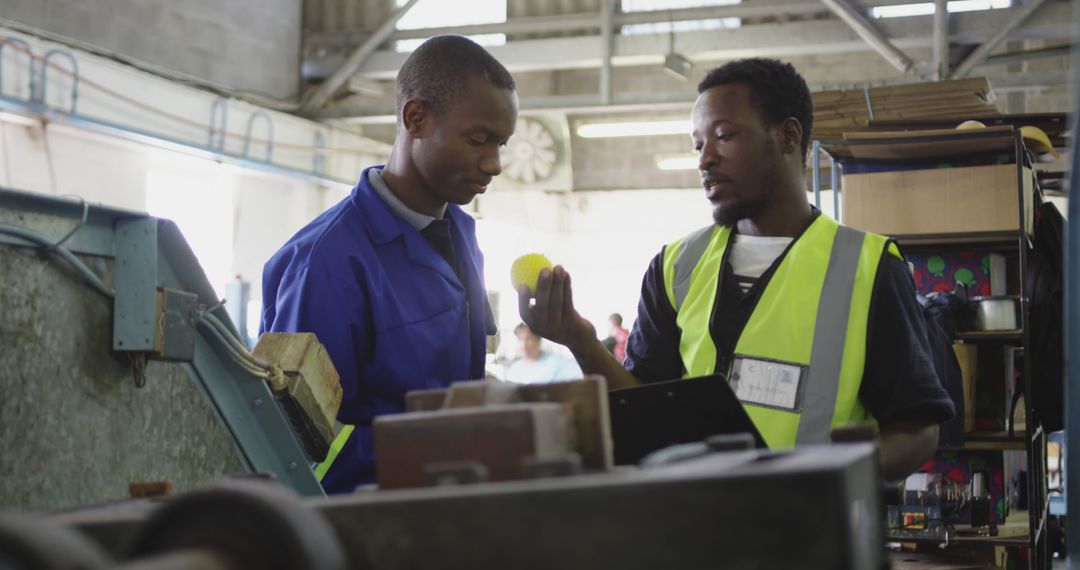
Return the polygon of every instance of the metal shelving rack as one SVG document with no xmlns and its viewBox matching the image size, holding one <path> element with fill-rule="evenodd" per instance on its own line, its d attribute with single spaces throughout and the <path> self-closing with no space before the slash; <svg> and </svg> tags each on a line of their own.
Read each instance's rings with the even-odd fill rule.
<svg viewBox="0 0 1080 570">
<path fill-rule="evenodd" d="M 977 141 L 984 143 L 993 138 L 1002 138 L 1001 152 L 1009 152 L 1009 138 L 1016 171 L 1018 209 L 1018 231 L 966 232 L 893 236 L 906 251 L 962 247 L 1011 249 L 1016 251 L 1019 259 L 1019 284 L 1021 300 L 1021 330 L 986 333 L 961 333 L 960 339 L 969 342 L 1006 344 L 1023 348 L 1030 346 L 1030 309 L 1024 284 L 1031 242 L 1026 230 L 1024 184 L 1024 166 L 1030 164 L 1021 135 L 1018 130 L 988 132 L 967 130 L 948 135 L 936 135 L 932 137 L 907 137 L 890 140 L 881 139 L 838 141 L 814 141 L 812 148 L 812 188 L 816 205 L 820 208 L 821 176 L 820 168 L 822 156 L 827 156 L 830 162 L 830 179 L 834 205 L 839 205 L 842 191 L 839 174 L 841 157 L 837 155 L 847 147 L 864 144 L 918 144 L 930 140 L 954 143 L 961 149 L 964 142 Z M 994 537 L 958 538 L 947 533 L 942 537 L 888 537 L 903 542 L 933 542 L 943 547 L 952 544 L 1022 547 L 1029 547 L 1029 568 L 1042 570 L 1050 567 L 1047 535 L 1048 491 L 1047 486 L 1046 435 L 1031 402 L 1031 360 L 1025 355 L 1022 369 L 1027 433 L 971 434 L 971 441 L 961 448 L 967 450 L 1026 450 L 1028 473 L 1028 535 L 1026 539 L 1014 537 L 1000 538 Z M 1080 316 L 1075 303 L 1070 311 Z M 1070 212 L 1075 209 L 1070 200 Z"/>
</svg>

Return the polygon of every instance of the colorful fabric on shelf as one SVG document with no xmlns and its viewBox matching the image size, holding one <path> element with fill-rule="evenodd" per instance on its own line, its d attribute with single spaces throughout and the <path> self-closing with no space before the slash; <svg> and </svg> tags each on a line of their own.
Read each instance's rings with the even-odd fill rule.
<svg viewBox="0 0 1080 570">
<path fill-rule="evenodd" d="M 956 450 L 940 450 L 918 470 L 924 472 L 939 473 L 945 478 L 950 479 L 965 489 L 969 489 L 973 473 L 979 471 L 986 472 L 991 497 L 990 514 L 990 522 L 1003 523 L 1008 513 L 1008 509 L 1004 485 L 1004 462 L 1001 452 L 995 452 Z M 970 510 L 964 509 L 957 515 L 956 524 L 970 524 L 971 520 Z"/>
<path fill-rule="evenodd" d="M 914 275 L 917 291 L 924 295 L 934 292 L 950 292 L 955 290 L 957 282 L 966 285 L 970 296 L 987 296 L 991 294 L 990 283 L 990 255 L 983 251 L 963 251 L 959 252 L 932 254 L 906 254 L 908 262 L 914 264 Z"/>
</svg>

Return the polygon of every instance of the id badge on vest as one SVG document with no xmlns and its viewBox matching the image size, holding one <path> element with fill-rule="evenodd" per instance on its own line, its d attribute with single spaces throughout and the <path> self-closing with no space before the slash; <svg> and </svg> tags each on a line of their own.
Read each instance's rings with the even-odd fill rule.
<svg viewBox="0 0 1080 570">
<path fill-rule="evenodd" d="M 808 366 L 792 363 L 758 358 L 735 354 L 728 374 L 729 382 L 738 399 L 745 403 L 775 409 L 794 412 L 801 412 L 803 391 Z"/>
</svg>

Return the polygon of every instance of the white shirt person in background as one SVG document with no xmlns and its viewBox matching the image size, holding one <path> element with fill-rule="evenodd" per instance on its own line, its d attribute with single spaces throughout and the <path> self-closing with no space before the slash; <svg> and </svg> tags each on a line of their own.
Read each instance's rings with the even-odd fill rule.
<svg viewBox="0 0 1080 570">
<path fill-rule="evenodd" d="M 583 372 L 575 360 L 543 350 L 541 343 L 542 339 L 530 330 L 528 326 L 523 323 L 514 328 L 514 333 L 518 340 L 519 358 L 509 365 L 506 370 L 506 381 L 521 383 L 546 383 L 558 381 L 577 380 L 583 378 Z"/>
</svg>

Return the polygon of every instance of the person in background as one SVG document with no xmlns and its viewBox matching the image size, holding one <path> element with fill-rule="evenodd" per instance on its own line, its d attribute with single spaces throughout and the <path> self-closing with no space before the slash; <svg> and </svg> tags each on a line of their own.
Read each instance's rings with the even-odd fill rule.
<svg viewBox="0 0 1080 570">
<path fill-rule="evenodd" d="M 622 326 L 623 319 L 620 313 L 613 313 L 609 318 L 610 329 L 608 338 L 614 341 L 611 345 L 610 351 L 618 362 L 624 362 L 626 357 L 626 348 L 628 339 L 630 332 Z"/>
<path fill-rule="evenodd" d="M 509 365 L 506 371 L 506 380 L 518 383 L 545 383 L 557 381 L 575 380 L 583 378 L 581 369 L 574 360 L 543 350 L 542 339 L 530 330 L 528 326 L 523 323 L 515 327 L 514 332 L 518 340 L 519 358 Z"/>
<path fill-rule="evenodd" d="M 885 479 L 901 479 L 922 465 L 935 451 L 939 424 L 954 416 L 954 407 L 933 366 L 929 350 L 926 325 L 915 297 L 914 284 L 896 245 L 887 238 L 843 226 L 808 204 L 805 165 L 813 118 L 812 98 L 804 80 L 791 65 L 766 58 L 733 61 L 708 72 L 699 87 L 691 118 L 691 140 L 697 154 L 704 198 L 711 204 L 714 223 L 663 247 L 650 264 L 643 280 L 637 318 L 628 342 L 625 362 L 617 362 L 596 338 L 595 328 L 574 309 L 570 275 L 560 266 L 541 272 L 533 305 L 528 287 L 519 289 L 519 312 L 526 323 L 541 336 L 568 346 L 585 373 L 604 375 L 611 389 L 687 377 L 725 375 L 770 449 L 828 442 L 834 431 L 866 421 L 877 428 L 881 469 Z"/>
<path fill-rule="evenodd" d="M 499 151 L 514 132 L 518 109 L 515 82 L 507 70 L 477 43 L 460 36 L 437 36 L 426 41 L 405 60 L 396 79 L 397 132 L 387 165 L 365 168 L 351 195 L 300 230 L 268 261 L 264 269 L 261 331 L 313 332 L 326 349 L 340 376 L 344 396 L 337 419 L 345 425 L 316 473 L 327 493 L 347 493 L 375 479 L 372 421 L 376 416 L 403 412 L 405 394 L 411 390 L 442 388 L 455 381 L 484 378 L 486 337 L 497 331 L 483 280 L 483 259 L 478 246 L 473 219 L 459 207 L 473 201 L 501 171 Z"/>
</svg>

